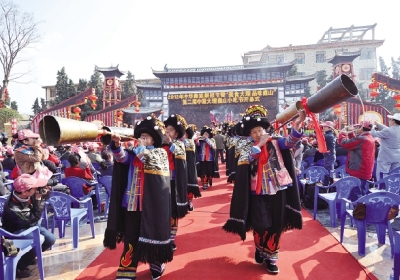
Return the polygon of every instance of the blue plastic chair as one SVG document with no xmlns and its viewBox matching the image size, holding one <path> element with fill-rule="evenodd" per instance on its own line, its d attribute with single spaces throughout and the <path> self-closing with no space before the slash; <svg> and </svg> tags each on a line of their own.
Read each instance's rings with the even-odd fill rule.
<svg viewBox="0 0 400 280">
<path fill-rule="evenodd" d="M 302 189 L 303 196 L 304 198 L 305 192 L 305 184 L 307 184 L 319 182 L 324 182 L 326 176 L 329 176 L 329 172 L 324 168 L 319 166 L 311 166 L 300 173 L 299 177 L 299 181 L 301 185 L 303 190 Z"/>
<path fill-rule="evenodd" d="M 38 267 L 40 278 L 41 280 L 45 280 L 44 274 L 42 254 L 40 235 L 39 227 L 34 226 L 20 233 L 16 234 L 11 233 L 7 231 L 0 227 L 0 236 L 3 236 L 8 239 L 12 240 L 16 247 L 20 249 L 18 255 L 14 257 L 8 257 L 4 255 L 2 246 L 0 246 L 0 275 L 3 275 L 2 279 L 16 279 L 17 264 L 21 257 L 32 249 L 35 249 L 38 263 Z M 33 238 L 29 237 L 33 235 Z"/>
<path fill-rule="evenodd" d="M 93 166 L 97 171 L 100 170 L 100 166 L 97 162 L 93 162 L 93 160 L 91 163 Z"/>
<path fill-rule="evenodd" d="M 92 238 L 95 238 L 94 223 L 94 218 L 91 198 L 87 198 L 80 201 L 73 197 L 64 193 L 53 191 L 50 196 L 48 202 L 52 207 L 54 211 L 53 221 L 52 226 L 52 233 L 54 233 L 55 225 L 56 221 L 58 226 L 59 236 L 61 238 L 65 237 L 65 226 L 67 221 L 71 222 L 72 235 L 73 249 L 77 249 L 79 240 L 79 222 L 85 215 L 89 221 L 91 228 Z M 77 203 L 84 204 L 85 208 L 71 208 L 72 203 Z"/>
<path fill-rule="evenodd" d="M 400 195 L 400 174 L 391 174 L 381 179 L 374 183 L 376 189 L 380 190 L 381 189 Z M 374 192 L 374 190 L 373 189 L 369 189 L 370 192 Z"/>
<path fill-rule="evenodd" d="M 335 178 L 345 178 L 350 176 L 346 171 L 346 167 L 347 166 L 343 165 L 335 169 L 334 170 L 332 175 L 335 175 Z"/>
<path fill-rule="evenodd" d="M 360 189 L 361 182 L 358 178 L 352 177 L 347 177 L 342 179 L 341 179 L 331 185 L 327 186 L 321 186 L 318 184 L 315 185 L 314 196 L 314 205 L 313 216 L 314 220 L 316 219 L 317 205 L 317 201 L 318 201 L 317 197 L 322 199 L 327 202 L 329 206 L 330 214 L 331 227 L 336 227 L 336 212 L 337 214 L 336 207 L 337 203 L 340 203 L 342 197 L 343 198 L 349 199 L 350 194 L 353 189 L 356 188 Z M 336 192 L 323 193 L 319 193 L 319 188 L 328 189 L 333 187 L 336 187 Z"/>
<path fill-rule="evenodd" d="M 305 158 L 301 161 L 304 162 L 305 162 L 305 163 L 307 166 L 306 165 L 305 169 L 309 167 L 313 164 L 314 156 L 310 156 Z"/>
<path fill-rule="evenodd" d="M 400 167 L 398 167 L 392 170 L 388 173 L 382 172 L 380 172 L 380 178 L 383 178 L 385 176 L 395 174 L 400 174 Z"/>
<path fill-rule="evenodd" d="M 353 202 L 352 202 L 342 197 L 343 202 L 355 206 L 359 203 L 364 203 L 366 206 L 366 219 L 360 220 L 353 217 L 353 210 L 347 210 L 343 206 L 341 213 L 341 221 L 340 242 L 343 242 L 344 227 L 347 214 L 352 219 L 356 226 L 358 239 L 358 254 L 361 256 L 365 256 L 366 239 L 366 225 L 371 224 L 375 225 L 379 244 L 385 244 L 386 230 L 388 231 L 391 250 L 391 255 L 393 258 L 394 250 L 393 233 L 391 223 L 388 219 L 388 213 L 391 207 L 400 205 L 400 195 L 385 191 L 380 191 L 368 194 Z"/>
<path fill-rule="evenodd" d="M 97 181 L 95 181 L 89 182 L 81 178 L 72 176 L 62 179 L 62 183 L 70 188 L 70 195 L 78 199 L 78 200 L 82 200 L 92 196 L 92 195 L 96 195 L 97 201 L 98 210 L 100 211 L 100 203 L 101 203 L 99 195 L 98 186 L 99 185 Z M 83 185 L 85 184 L 94 187 L 88 194 L 84 194 L 83 189 Z"/>
<path fill-rule="evenodd" d="M 323 167 L 324 165 L 324 159 L 321 159 L 316 162 L 312 164 L 314 165 L 312 166 L 316 166 Z"/>
<path fill-rule="evenodd" d="M 5 178 L 10 179 L 11 173 L 12 175 L 12 170 L 7 169 L 3 169 L 4 174 L 5 173 L 7 173 L 9 174 L 5 176 L 7 177 Z"/>
<path fill-rule="evenodd" d="M 398 231 L 394 233 L 395 242 L 394 249 L 394 279 L 398 280 L 399 278 L 400 280 L 400 231 Z"/>
<path fill-rule="evenodd" d="M 337 167 L 344 166 L 346 166 L 347 159 L 347 155 L 341 155 L 336 157 L 335 165 L 337 165 Z"/>
<path fill-rule="evenodd" d="M 99 183 L 103 185 L 106 191 L 107 197 L 106 197 L 104 213 L 104 217 L 106 218 L 108 214 L 109 205 L 109 201 L 111 194 L 112 180 L 112 176 L 102 176 L 98 178 L 99 182 Z"/>
</svg>

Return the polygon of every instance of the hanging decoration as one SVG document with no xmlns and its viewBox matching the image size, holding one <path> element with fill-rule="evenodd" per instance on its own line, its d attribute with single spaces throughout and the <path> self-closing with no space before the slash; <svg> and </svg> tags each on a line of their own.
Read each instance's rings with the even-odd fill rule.
<svg viewBox="0 0 400 280">
<path fill-rule="evenodd" d="M 400 93 L 399 93 L 395 95 L 394 94 L 393 98 L 396 102 L 397 103 L 393 106 L 398 110 L 400 110 Z"/>
<path fill-rule="evenodd" d="M 94 111 L 97 107 L 96 101 L 98 100 L 98 97 L 94 95 L 91 95 L 87 98 L 90 98 L 88 99 L 92 101 L 92 102 L 91 106 Z"/>
<path fill-rule="evenodd" d="M 335 105 L 333 106 L 334 110 L 334 114 L 336 115 L 340 115 L 341 113 L 341 106 L 343 105 L 340 104 Z"/>
<path fill-rule="evenodd" d="M 74 116 L 75 120 L 80 120 L 81 116 L 80 115 L 81 109 L 79 107 L 75 107 L 73 110 L 73 111 L 75 114 Z"/>
<path fill-rule="evenodd" d="M 120 122 L 124 121 L 123 120 L 123 114 L 125 114 L 121 111 L 118 111 L 117 114 L 117 120 Z"/>
</svg>

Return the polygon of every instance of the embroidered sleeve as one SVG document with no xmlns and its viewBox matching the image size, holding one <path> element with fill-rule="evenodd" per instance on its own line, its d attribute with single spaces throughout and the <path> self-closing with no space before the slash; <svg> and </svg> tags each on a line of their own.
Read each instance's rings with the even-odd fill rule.
<svg viewBox="0 0 400 280">
<path fill-rule="evenodd" d="M 216 144 L 214 139 L 207 138 L 206 141 L 206 142 L 211 148 L 215 150 L 216 148 Z"/>
<path fill-rule="evenodd" d="M 258 158 L 261 151 L 261 149 L 257 146 L 252 146 L 251 148 L 251 152 L 249 154 L 249 162 L 253 162 L 254 160 Z"/>
<path fill-rule="evenodd" d="M 173 145 L 174 145 L 174 149 L 173 153 L 176 158 L 185 159 L 186 159 L 186 154 L 185 147 L 182 141 L 178 140 L 174 140 Z"/>
<path fill-rule="evenodd" d="M 303 134 L 299 132 L 294 129 L 291 129 L 291 132 L 287 137 L 283 138 L 279 138 L 278 141 L 279 148 L 283 150 L 292 148 L 293 147 L 294 147 L 301 138 Z"/>
<path fill-rule="evenodd" d="M 241 150 L 238 161 L 238 165 L 249 164 L 249 158 L 253 144 L 252 142 L 247 142 L 243 147 Z"/>
<path fill-rule="evenodd" d="M 143 162 L 144 160 L 144 152 L 146 149 L 146 147 L 144 146 L 139 146 L 135 148 L 134 151 L 134 152 L 139 159 Z"/>
<path fill-rule="evenodd" d="M 121 146 L 117 148 L 115 146 L 113 140 L 110 144 L 110 148 L 113 154 L 114 159 L 118 162 L 121 163 L 126 164 L 129 162 L 130 154 L 125 151 Z"/>
</svg>

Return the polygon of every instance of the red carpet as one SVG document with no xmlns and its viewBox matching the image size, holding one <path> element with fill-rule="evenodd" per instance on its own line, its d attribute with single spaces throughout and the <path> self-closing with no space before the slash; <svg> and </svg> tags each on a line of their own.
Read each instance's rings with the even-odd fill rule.
<svg viewBox="0 0 400 280">
<path fill-rule="evenodd" d="M 177 248 L 172 262 L 168 263 L 162 279 L 166 280 L 185 279 L 255 279 L 314 279 L 318 280 L 339 279 L 377 279 L 374 275 L 362 267 L 320 223 L 312 219 L 308 212 L 303 211 L 304 225 L 302 230 L 291 231 L 284 234 L 281 241 L 281 248 L 278 263 L 281 272 L 277 275 L 269 275 L 265 265 L 256 265 L 254 259 L 254 246 L 252 234 L 248 234 L 245 242 L 241 241 L 239 237 L 223 232 L 222 226 L 229 216 L 229 208 L 232 186 L 226 184 L 226 177 L 215 180 L 213 188 L 202 192 L 203 197 L 194 201 L 195 210 L 180 221 L 176 240 Z M 76 278 L 81 280 L 96 279 L 115 279 L 116 271 L 122 250 L 121 244 L 116 251 L 105 250 Z M 148 265 L 140 264 L 138 268 L 137 279 L 151 279 Z M 221 174 L 225 174 L 225 170 L 220 170 Z"/>
</svg>

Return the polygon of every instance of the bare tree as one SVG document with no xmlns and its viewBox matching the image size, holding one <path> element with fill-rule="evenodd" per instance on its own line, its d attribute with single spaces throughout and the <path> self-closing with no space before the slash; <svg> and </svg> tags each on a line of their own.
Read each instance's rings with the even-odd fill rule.
<svg viewBox="0 0 400 280">
<path fill-rule="evenodd" d="M 9 0 L 0 0 L 0 62 L 3 68 L 4 75 L 3 80 L 3 85 L 0 92 L 0 100 L 4 100 L 3 95 L 6 88 L 7 88 L 10 81 L 15 81 L 29 73 L 30 72 L 18 73 L 11 73 L 14 66 L 26 60 L 21 56 L 21 52 L 33 44 L 39 42 L 41 37 L 38 31 L 38 26 L 39 22 L 34 22 L 33 15 L 25 12 L 21 12 L 18 6 Z"/>
</svg>

